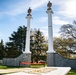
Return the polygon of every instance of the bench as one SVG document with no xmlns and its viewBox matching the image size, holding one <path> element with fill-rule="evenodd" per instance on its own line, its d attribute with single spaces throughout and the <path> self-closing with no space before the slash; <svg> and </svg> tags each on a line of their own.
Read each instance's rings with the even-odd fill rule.
<svg viewBox="0 0 76 75">
<path fill-rule="evenodd" d="M 41 62 L 37 63 L 34 62 L 34 63 L 22 61 L 23 62 L 19 62 L 19 66 L 20 64 L 25 65 L 44 65 L 45 67 L 45 62 Z"/>
</svg>

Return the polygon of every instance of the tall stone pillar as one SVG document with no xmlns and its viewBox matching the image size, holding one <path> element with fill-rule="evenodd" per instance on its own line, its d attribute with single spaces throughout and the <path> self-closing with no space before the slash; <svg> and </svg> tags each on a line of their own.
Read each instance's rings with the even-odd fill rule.
<svg viewBox="0 0 76 75">
<path fill-rule="evenodd" d="M 31 10 L 29 7 L 27 17 L 26 16 L 27 21 L 27 27 L 26 40 L 26 44 L 24 53 L 31 53 L 30 50 L 30 20 L 32 19 Z"/>
<path fill-rule="evenodd" d="M 51 6 L 52 8 L 52 4 L 49 0 L 49 4 L 48 2 L 47 7 L 48 7 L 46 13 L 47 11 L 48 17 L 48 44 L 47 57 L 47 65 L 49 66 L 53 66 L 54 64 L 54 52 L 55 54 L 53 47 L 53 35 L 52 22 L 52 16 L 53 12 Z"/>
<path fill-rule="evenodd" d="M 30 7 L 27 12 L 28 12 L 26 19 L 27 19 L 27 29 L 26 38 L 26 42 L 25 51 L 23 53 L 24 58 L 23 56 L 23 58 L 25 62 L 31 62 L 31 58 L 30 45 L 30 22 L 32 18 L 31 11 Z M 25 65 L 28 66 L 30 65 Z"/>
<path fill-rule="evenodd" d="M 31 10 L 29 7 L 27 17 L 26 16 L 27 21 L 27 30 L 26 37 L 26 41 L 25 52 L 23 53 L 31 53 L 30 50 L 30 20 L 32 19 Z"/>
<path fill-rule="evenodd" d="M 52 4 L 52 3 L 49 2 L 47 5 L 48 7 L 47 11 L 46 11 L 48 15 L 48 49 L 47 53 L 54 52 L 53 45 L 53 36 L 52 23 L 52 14 L 53 12 L 51 8 Z"/>
</svg>

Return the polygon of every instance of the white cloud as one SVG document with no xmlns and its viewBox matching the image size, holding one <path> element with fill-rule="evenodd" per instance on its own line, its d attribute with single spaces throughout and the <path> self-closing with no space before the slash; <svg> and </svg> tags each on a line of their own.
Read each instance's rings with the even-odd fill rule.
<svg viewBox="0 0 76 75">
<path fill-rule="evenodd" d="M 59 25 L 68 24 L 70 23 L 64 20 L 61 20 L 61 18 L 57 16 L 54 16 L 53 19 L 53 24 L 55 25 Z"/>
<path fill-rule="evenodd" d="M 61 19 L 60 17 L 56 16 L 54 16 L 53 19 L 53 24 L 55 25 L 59 25 L 68 24 L 70 23 L 66 21 Z M 38 22 L 43 22 L 43 23 L 48 21 L 48 17 L 42 17 L 40 18 L 39 18 Z"/>
<path fill-rule="evenodd" d="M 64 0 L 63 4 L 61 4 L 58 14 L 59 13 L 63 15 L 68 18 L 75 18 L 76 16 L 76 0 Z"/>
<path fill-rule="evenodd" d="M 48 34 L 48 25 L 47 27 L 43 27 L 39 30 L 41 30 L 42 33 L 43 31 L 43 33 L 47 38 Z"/>
<path fill-rule="evenodd" d="M 61 35 L 59 33 L 55 32 L 53 33 L 53 37 L 59 37 Z"/>
<path fill-rule="evenodd" d="M 38 19 L 38 22 L 47 22 L 48 18 L 46 17 L 42 17 Z"/>
<path fill-rule="evenodd" d="M 54 27 L 53 30 L 53 36 L 55 37 L 59 37 L 60 36 L 59 29 L 60 28 Z"/>
<path fill-rule="evenodd" d="M 22 13 L 26 13 L 27 10 L 30 6 L 32 10 L 34 10 L 39 7 L 43 5 L 48 1 L 46 0 L 29 0 L 31 1 L 25 0 L 27 1 L 24 0 L 19 2 L 18 2 L 9 6 L 7 10 L 7 11 L 0 12 L 3 14 L 10 15 L 14 16 Z"/>
<path fill-rule="evenodd" d="M 60 34 L 59 33 L 58 34 L 59 30 L 60 25 L 67 24 L 69 24 L 69 22 L 64 20 L 61 20 L 61 18 L 57 16 L 54 16 L 53 19 L 53 25 L 59 25 L 59 27 L 55 27 L 55 29 L 53 26 L 53 37 L 59 37 Z M 41 31 L 45 34 L 44 35 L 48 37 L 48 25 L 44 27 L 41 27 Z M 48 21 L 48 17 L 42 17 L 39 19 L 39 23 L 40 22 L 44 23 Z"/>
<path fill-rule="evenodd" d="M 26 2 L 24 1 L 20 2 L 19 2 L 10 6 L 8 10 L 3 12 L 3 14 L 12 15 L 14 16 L 22 13 L 26 12 L 26 10 L 28 6 Z"/>
<path fill-rule="evenodd" d="M 26 13 L 26 12 L 29 6 L 30 7 L 34 10 L 35 10 L 35 9 L 47 4 L 49 0 L 29 0 L 31 1 L 25 0 L 27 1 L 24 0 L 19 2 L 18 2 L 14 4 L 9 7 L 9 10 L 2 12 L 3 14 L 12 15 L 17 15 L 22 13 Z M 76 16 L 76 7 L 75 9 L 76 5 L 76 0 L 50 0 L 53 4 L 54 5 L 58 5 L 58 8 L 56 9 L 59 9 L 58 14 L 64 15 L 65 16 L 69 18 L 70 17 L 71 18 L 75 18 Z"/>
<path fill-rule="evenodd" d="M 47 0 L 31 0 L 29 5 L 33 10 L 45 4 L 46 4 Z"/>
<path fill-rule="evenodd" d="M 59 32 L 59 29 L 55 28 L 53 28 L 53 37 L 59 37 L 61 35 L 57 32 Z M 48 26 L 46 27 L 41 28 L 41 32 L 43 32 L 43 33 L 47 38 L 48 36 Z"/>
<path fill-rule="evenodd" d="M 67 1 L 65 0 L 47 0 L 49 1 L 53 4 L 51 5 L 59 5 L 63 4 L 64 1 Z"/>
<path fill-rule="evenodd" d="M 9 10 L 2 12 L 1 11 L 0 14 L 1 16 L 1 12 L 3 14 L 11 15 L 15 16 L 22 13 L 26 13 L 26 12 L 29 6 L 30 7 L 31 7 L 32 10 L 35 10 L 40 7 L 44 5 L 46 6 L 49 0 L 28 0 L 30 1 L 26 0 L 21 0 L 21 2 L 18 2 L 10 6 L 8 5 L 9 6 Z M 63 15 L 69 18 L 69 17 L 72 18 L 76 17 L 76 0 L 50 0 L 53 4 L 54 7 L 55 5 L 59 6 L 55 8 L 58 10 L 54 13 L 58 13 L 58 14 L 63 16 Z M 64 19 L 57 16 L 54 16 L 53 19 L 53 25 L 61 25 L 70 23 L 66 21 L 68 20 L 62 20 Z M 41 17 L 38 21 L 44 23 L 42 22 L 47 22 L 47 17 Z M 46 27 L 41 31 L 45 32 L 46 36 L 47 35 L 47 31 Z"/>
</svg>

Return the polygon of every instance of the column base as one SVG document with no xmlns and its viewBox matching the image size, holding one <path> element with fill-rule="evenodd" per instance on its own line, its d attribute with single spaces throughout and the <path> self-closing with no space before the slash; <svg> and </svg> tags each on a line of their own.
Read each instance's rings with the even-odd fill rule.
<svg viewBox="0 0 76 75">
<path fill-rule="evenodd" d="M 31 62 L 31 53 L 23 53 L 23 57 L 21 58 L 23 58 L 21 62 Z M 25 66 L 29 67 L 31 65 L 29 64 L 20 64 L 20 66 Z"/>
<path fill-rule="evenodd" d="M 55 51 L 54 53 L 49 52 L 51 53 L 47 52 L 47 66 L 55 66 L 55 53 L 56 55 Z"/>
<path fill-rule="evenodd" d="M 22 53 L 26 53 L 29 54 L 27 53 L 31 54 L 30 50 L 29 52 L 25 52 L 25 51 Z"/>
</svg>

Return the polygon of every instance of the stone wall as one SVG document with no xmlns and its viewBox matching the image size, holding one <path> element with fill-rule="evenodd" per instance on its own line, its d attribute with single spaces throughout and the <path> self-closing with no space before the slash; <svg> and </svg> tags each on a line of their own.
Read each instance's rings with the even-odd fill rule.
<svg viewBox="0 0 76 75">
<path fill-rule="evenodd" d="M 47 55 L 47 62 L 48 66 L 63 67 L 71 67 L 71 69 L 76 69 L 76 59 L 69 59 L 65 58 L 62 56 L 56 53 L 50 53 L 48 54 Z"/>
<path fill-rule="evenodd" d="M 47 56 L 47 66 L 51 66 L 60 67 L 71 67 L 71 69 L 76 69 L 76 60 L 74 59 L 69 59 L 65 58 L 62 56 L 56 53 L 48 53 Z M 31 54 L 24 54 L 26 53 L 22 54 L 18 57 L 16 58 L 4 58 L 3 61 L 3 65 L 12 66 L 28 66 L 26 65 L 21 65 L 18 63 L 22 61 L 31 62 Z"/>
<path fill-rule="evenodd" d="M 10 66 L 26 66 L 28 65 L 24 65 L 20 64 L 21 61 L 30 62 L 31 62 L 31 54 L 29 53 L 23 53 L 25 54 L 21 54 L 19 57 L 15 58 L 3 58 L 3 65 Z"/>
</svg>

